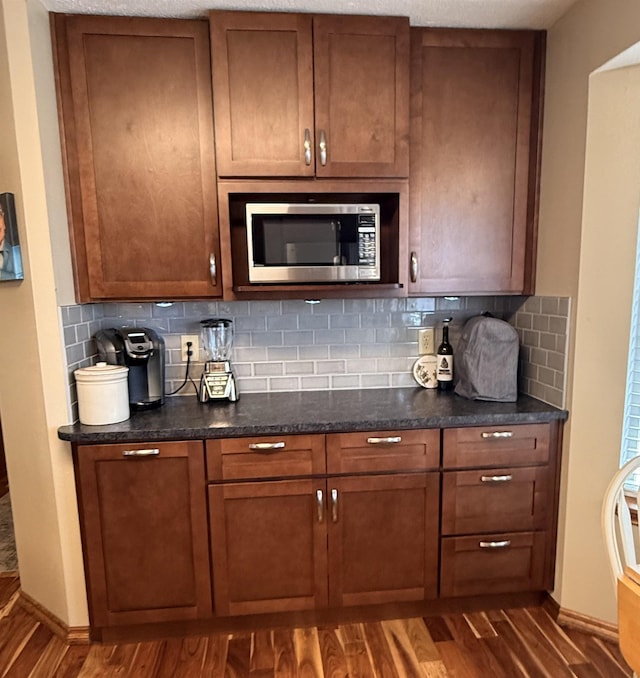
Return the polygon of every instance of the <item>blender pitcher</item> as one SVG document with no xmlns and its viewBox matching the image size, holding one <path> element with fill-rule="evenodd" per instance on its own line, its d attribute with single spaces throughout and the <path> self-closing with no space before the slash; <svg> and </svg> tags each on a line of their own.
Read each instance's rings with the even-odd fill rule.
<svg viewBox="0 0 640 678">
<path fill-rule="evenodd" d="M 222 318 L 213 318 L 201 321 L 201 339 L 206 358 L 204 369 L 200 382 L 199 399 L 202 403 L 212 400 L 228 400 L 234 402 L 238 400 L 238 394 L 235 377 L 230 366 L 230 361 L 233 338 L 233 324 L 231 320 Z"/>
</svg>

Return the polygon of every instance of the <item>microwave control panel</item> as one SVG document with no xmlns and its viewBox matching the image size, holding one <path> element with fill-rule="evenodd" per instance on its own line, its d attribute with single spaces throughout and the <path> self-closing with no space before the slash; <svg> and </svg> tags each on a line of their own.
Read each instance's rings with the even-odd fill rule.
<svg viewBox="0 0 640 678">
<path fill-rule="evenodd" d="M 375 215 L 359 215 L 358 220 L 358 265 L 372 269 L 376 266 L 376 253 L 377 249 Z"/>
</svg>

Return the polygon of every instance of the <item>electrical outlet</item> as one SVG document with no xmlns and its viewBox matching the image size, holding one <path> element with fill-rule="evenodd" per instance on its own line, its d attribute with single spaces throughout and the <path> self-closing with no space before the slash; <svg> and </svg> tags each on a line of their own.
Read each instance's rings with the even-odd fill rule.
<svg viewBox="0 0 640 678">
<path fill-rule="evenodd" d="M 186 363 L 188 358 L 187 353 L 188 348 L 187 346 L 187 342 L 191 342 L 191 347 L 190 347 L 192 354 L 190 358 L 192 363 L 198 360 L 199 352 L 199 335 L 181 335 L 181 361 Z"/>
<path fill-rule="evenodd" d="M 418 351 L 419 355 L 430 354 L 435 354 L 435 331 L 433 327 L 426 328 L 418 329 Z"/>
</svg>

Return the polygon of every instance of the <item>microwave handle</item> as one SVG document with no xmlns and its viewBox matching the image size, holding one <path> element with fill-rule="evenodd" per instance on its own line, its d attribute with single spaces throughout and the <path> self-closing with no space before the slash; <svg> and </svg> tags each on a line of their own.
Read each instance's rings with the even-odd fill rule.
<svg viewBox="0 0 640 678">
<path fill-rule="evenodd" d="M 310 129 L 306 127 L 304 134 L 304 155 L 305 165 L 309 166 L 311 163 L 311 138 Z"/>
<path fill-rule="evenodd" d="M 320 130 L 319 147 L 320 151 L 319 156 L 320 154 L 320 162 L 322 166 L 326 166 L 327 162 L 327 148 L 326 135 L 324 130 Z"/>
</svg>

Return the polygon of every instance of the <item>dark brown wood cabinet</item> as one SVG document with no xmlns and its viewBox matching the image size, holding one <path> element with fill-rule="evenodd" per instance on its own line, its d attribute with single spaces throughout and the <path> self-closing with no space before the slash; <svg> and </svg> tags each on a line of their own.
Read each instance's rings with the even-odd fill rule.
<svg viewBox="0 0 640 678">
<path fill-rule="evenodd" d="M 205 493 L 204 445 L 201 441 L 150 444 L 116 444 L 74 447 L 74 451 L 90 613 L 92 627 L 104 627 L 154 622 L 202 619 L 212 615 L 206 502 Z"/>
<path fill-rule="evenodd" d="M 409 293 L 415 295 L 470 294 L 531 294 L 534 288 L 538 184 L 540 151 L 544 34 L 540 32 L 412 28 L 411 33 L 411 166 L 410 170 Z"/>
<path fill-rule="evenodd" d="M 437 594 L 439 473 L 427 473 L 331 477 L 327 480 L 329 576 L 329 599 L 331 607 L 338 607 L 433 599 Z"/>
<path fill-rule="evenodd" d="M 327 605 L 327 559 L 324 502 L 324 479 L 313 478 L 325 473 L 324 435 L 285 435 L 211 440 L 206 442 L 207 474 L 210 483 L 208 490 L 215 612 L 219 615 L 231 615 L 312 609 Z"/>
<path fill-rule="evenodd" d="M 326 436 L 329 453 L 328 476 L 299 478 L 323 470 L 325 435 L 207 441 L 207 455 L 210 479 L 247 478 L 253 456 L 254 481 L 218 483 L 208 485 L 215 611 L 221 615 L 303 610 L 436 598 L 437 590 L 439 481 L 439 431 L 405 431 L 361 434 L 339 434 Z M 353 464 L 357 456 L 356 467 L 367 475 L 331 475 Z M 347 458 L 342 464 L 341 449 Z"/>
<path fill-rule="evenodd" d="M 92 301 L 118 299 L 164 299 L 220 296 L 222 292 L 218 236 L 209 37 L 207 21 L 53 14 L 52 21 L 67 198 L 78 301 Z"/>
<path fill-rule="evenodd" d="M 126 632 L 127 627 L 155 622 L 194 624 L 209 618 L 224 627 L 223 618 L 258 614 L 291 613 L 341 618 L 340 609 L 391 604 L 415 614 L 427 600 L 431 608 L 444 611 L 461 604 L 460 598 L 510 594 L 532 597 L 553 588 L 559 485 L 561 422 L 507 426 L 225 438 L 202 441 L 96 445 L 73 445 L 92 632 L 95 637 Z M 237 619 L 230 624 L 254 623 Z"/>
<path fill-rule="evenodd" d="M 210 17 L 218 172 L 220 177 L 407 177 L 409 163 L 409 23 L 407 18 L 387 17 L 212 11 Z"/>
<path fill-rule="evenodd" d="M 233 615 L 314 609 L 327 606 L 327 568 L 326 525 L 322 500 L 317 495 L 324 492 L 324 480 L 299 479 L 210 485 L 208 490 L 213 568 L 214 608 L 217 615 Z"/>
<path fill-rule="evenodd" d="M 440 592 L 442 597 L 449 597 L 542 590 L 552 588 L 555 550 L 558 480 L 557 425 L 532 424 L 501 428 L 481 427 L 448 429 L 443 432 L 443 469 L 442 494 Z"/>
</svg>

